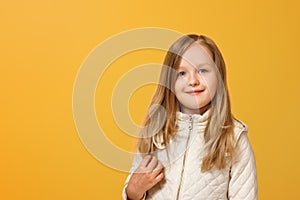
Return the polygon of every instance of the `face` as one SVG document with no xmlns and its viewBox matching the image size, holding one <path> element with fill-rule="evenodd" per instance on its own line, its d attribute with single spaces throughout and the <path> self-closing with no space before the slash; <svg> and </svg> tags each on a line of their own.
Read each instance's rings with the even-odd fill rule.
<svg viewBox="0 0 300 200">
<path fill-rule="evenodd" d="M 176 70 L 177 76 L 175 83 L 175 94 L 180 104 L 181 112 L 189 114 L 202 114 L 206 111 L 207 107 L 216 93 L 217 85 L 217 78 L 215 69 L 214 64 L 211 53 L 206 47 L 199 44 L 195 42 L 187 49 L 183 55 L 178 67 Z"/>
</svg>

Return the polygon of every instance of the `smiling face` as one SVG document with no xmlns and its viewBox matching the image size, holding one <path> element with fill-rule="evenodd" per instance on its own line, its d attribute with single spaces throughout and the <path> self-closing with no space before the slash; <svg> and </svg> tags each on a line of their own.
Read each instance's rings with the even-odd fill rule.
<svg viewBox="0 0 300 200">
<path fill-rule="evenodd" d="M 177 78 L 175 82 L 175 86 L 174 88 L 175 94 L 180 104 L 181 112 L 189 114 L 203 114 L 207 109 L 210 103 L 216 92 L 217 88 L 217 78 L 215 68 L 215 64 L 212 58 L 211 52 L 204 46 L 201 46 L 199 43 L 195 42 L 183 53 L 182 58 L 176 70 L 177 74 Z"/>
</svg>

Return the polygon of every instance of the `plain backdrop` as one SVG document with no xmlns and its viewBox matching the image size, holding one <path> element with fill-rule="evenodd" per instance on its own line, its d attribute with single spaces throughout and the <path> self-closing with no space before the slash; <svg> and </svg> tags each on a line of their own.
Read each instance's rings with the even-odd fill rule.
<svg viewBox="0 0 300 200">
<path fill-rule="evenodd" d="M 83 61 L 95 47 L 108 38 L 123 31 L 146 27 L 159 27 L 171 29 L 183 33 L 195 33 L 207 35 L 215 40 L 224 55 L 228 71 L 228 81 L 234 115 L 249 126 L 249 136 L 256 156 L 260 199 L 282 199 L 295 200 L 300 198 L 299 182 L 300 178 L 300 138 L 299 125 L 300 97 L 299 90 L 300 2 L 295 0 L 210 1 L 176 1 L 172 0 L 158 1 L 115 1 L 69 1 L 49 1 L 22 0 L 2 2 L 0 8 L 0 109 L 1 115 L 0 138 L 0 199 L 48 200 L 59 199 L 85 200 L 90 199 L 121 199 L 121 191 L 127 174 L 107 167 L 96 159 L 86 150 L 79 137 L 74 123 L 72 109 L 72 95 L 75 79 Z M 140 50 L 122 56 L 111 65 L 99 82 L 95 97 L 96 102 L 95 107 L 98 119 L 103 125 L 106 134 L 113 144 L 125 150 L 134 151 L 135 140 L 122 132 L 117 126 L 112 116 L 110 104 L 112 90 L 119 79 L 130 69 L 139 65 L 152 62 L 161 63 L 165 52 L 152 50 Z M 155 87 L 151 84 L 137 89 L 128 100 L 128 109 L 133 120 L 138 124 L 142 121 Z"/>
</svg>

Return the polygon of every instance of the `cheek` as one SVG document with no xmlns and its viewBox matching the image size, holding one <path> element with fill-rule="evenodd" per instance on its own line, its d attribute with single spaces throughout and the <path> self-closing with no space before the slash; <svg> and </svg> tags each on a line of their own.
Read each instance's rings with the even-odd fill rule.
<svg viewBox="0 0 300 200">
<path fill-rule="evenodd" d="M 206 80 L 205 82 L 206 86 L 211 94 L 211 96 L 214 96 L 217 89 L 217 79 L 215 75 L 213 75 L 208 77 L 204 80 Z"/>
<path fill-rule="evenodd" d="M 182 90 L 184 86 L 184 81 L 180 79 L 177 79 L 175 82 L 174 87 L 175 93 L 175 95 L 177 91 L 178 92 Z"/>
</svg>

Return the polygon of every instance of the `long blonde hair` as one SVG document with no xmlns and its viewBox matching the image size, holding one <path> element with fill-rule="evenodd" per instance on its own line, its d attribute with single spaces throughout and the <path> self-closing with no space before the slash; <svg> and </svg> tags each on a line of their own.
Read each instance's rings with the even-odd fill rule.
<svg viewBox="0 0 300 200">
<path fill-rule="evenodd" d="M 207 171 L 215 167 L 218 169 L 224 169 L 228 161 L 231 161 L 234 155 L 234 146 L 235 140 L 233 132 L 233 117 L 231 110 L 230 102 L 226 78 L 226 69 L 224 60 L 216 44 L 207 36 L 190 34 L 179 38 L 169 49 L 165 57 L 160 76 L 159 84 L 154 95 L 146 116 L 143 123 L 143 127 L 140 132 L 140 136 L 138 147 L 140 153 L 153 153 L 157 148 L 153 141 L 153 137 L 159 134 L 163 137 L 163 141 L 164 145 L 168 145 L 169 139 L 177 133 L 176 124 L 176 114 L 180 109 L 180 105 L 174 93 L 174 85 L 176 78 L 176 70 L 181 60 L 183 54 L 192 43 L 196 42 L 210 50 L 216 68 L 218 84 L 216 93 L 210 104 L 210 114 L 204 134 L 206 155 L 203 159 L 201 167 L 201 171 Z"/>
</svg>

